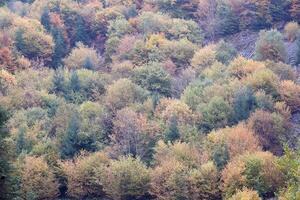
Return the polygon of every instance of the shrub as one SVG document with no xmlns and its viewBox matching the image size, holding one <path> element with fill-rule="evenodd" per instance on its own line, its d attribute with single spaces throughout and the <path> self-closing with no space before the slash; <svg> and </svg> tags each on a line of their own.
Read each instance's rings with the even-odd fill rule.
<svg viewBox="0 0 300 200">
<path fill-rule="evenodd" d="M 284 28 L 284 32 L 285 36 L 288 40 L 292 42 L 296 40 L 299 32 L 299 24 L 296 22 L 290 22 L 286 24 Z"/>
</svg>

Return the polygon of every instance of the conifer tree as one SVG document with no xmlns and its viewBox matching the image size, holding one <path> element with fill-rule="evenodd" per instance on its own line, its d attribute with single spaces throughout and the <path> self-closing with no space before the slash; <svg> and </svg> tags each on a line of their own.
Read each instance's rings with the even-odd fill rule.
<svg viewBox="0 0 300 200">
<path fill-rule="evenodd" d="M 77 113 L 74 113 L 69 121 L 68 127 L 65 135 L 62 140 L 61 145 L 61 157 L 65 159 L 70 158 L 72 158 L 75 154 L 79 152 L 79 139 L 78 135 L 80 130 L 80 126 L 79 117 Z"/>
<path fill-rule="evenodd" d="M 82 17 L 79 16 L 77 19 L 76 23 L 75 38 L 75 43 L 77 42 L 81 42 L 85 44 L 89 43 L 88 42 L 88 33 L 85 26 L 84 21 L 82 18 Z"/>
<path fill-rule="evenodd" d="M 51 63 L 53 68 L 57 68 L 61 63 L 62 62 L 62 58 L 64 58 L 67 53 L 67 45 L 65 40 L 63 36 L 62 30 L 58 27 L 53 27 L 51 31 L 52 33 L 53 38 L 55 43 L 54 52 L 52 56 L 52 63 Z"/>
<path fill-rule="evenodd" d="M 24 151 L 26 147 L 26 141 L 25 137 L 26 129 L 23 127 L 22 126 L 19 130 L 17 139 L 16 144 L 16 148 L 17 154 L 18 154 L 22 153 L 23 149 Z"/>
<path fill-rule="evenodd" d="M 9 163 L 8 146 L 5 141 L 5 139 L 8 135 L 8 133 L 6 129 L 5 128 L 5 124 L 8 119 L 8 114 L 6 110 L 0 106 L 0 189 L 1 199 L 6 200 L 11 199 L 10 196 L 10 192 L 11 192 L 9 172 L 11 167 Z"/>
<path fill-rule="evenodd" d="M 165 140 L 166 142 L 170 142 L 172 143 L 178 139 L 180 138 L 180 131 L 179 133 L 178 125 L 176 117 L 172 117 L 170 121 L 170 123 L 167 131 L 165 135 Z"/>
<path fill-rule="evenodd" d="M 80 89 L 80 81 L 79 79 L 76 71 L 73 71 L 71 75 L 70 82 L 70 89 L 74 92 L 78 92 Z"/>
<path fill-rule="evenodd" d="M 50 31 L 51 27 L 50 17 L 49 12 L 49 10 L 46 6 L 46 9 L 45 7 L 41 16 L 41 23 L 47 31 Z"/>
<path fill-rule="evenodd" d="M 65 93 L 66 88 L 65 87 L 65 81 L 64 74 L 62 69 L 58 69 L 56 70 L 55 71 L 55 72 L 53 76 L 52 83 L 53 83 L 52 92 L 59 94 L 61 93 Z"/>
<path fill-rule="evenodd" d="M 94 66 L 90 58 L 91 57 L 87 57 L 84 61 L 83 66 L 85 69 L 93 70 L 94 68 Z"/>
</svg>

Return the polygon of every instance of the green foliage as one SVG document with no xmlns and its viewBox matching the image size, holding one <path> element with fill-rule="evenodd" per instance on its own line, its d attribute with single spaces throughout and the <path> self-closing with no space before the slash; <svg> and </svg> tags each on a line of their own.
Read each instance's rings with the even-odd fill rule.
<svg viewBox="0 0 300 200">
<path fill-rule="evenodd" d="M 11 199 L 12 195 L 11 192 L 13 192 L 12 190 L 11 179 L 10 175 L 12 166 L 11 166 L 10 162 L 9 147 L 5 139 L 8 137 L 8 133 L 5 127 L 7 121 L 9 116 L 7 110 L 5 110 L 1 105 L 0 108 L 0 178 L 1 176 L 0 183 L 0 189 L 1 197 L 5 200 Z"/>
<path fill-rule="evenodd" d="M 252 90 L 250 90 L 252 89 L 247 87 L 243 87 L 241 88 L 235 92 L 234 97 L 233 103 L 234 113 L 235 120 L 238 122 L 238 121 L 248 119 L 249 116 L 252 110 L 253 111 L 255 109 L 256 105 L 256 100 Z"/>
<path fill-rule="evenodd" d="M 105 173 L 104 178 L 105 179 L 103 183 L 104 189 L 113 199 L 121 200 L 130 199 L 136 199 L 143 196 L 148 192 L 150 180 L 149 171 L 145 165 L 141 162 L 139 158 L 135 159 L 136 158 L 130 157 L 122 157 L 118 160 L 112 161 L 111 165 Z"/>
<path fill-rule="evenodd" d="M 226 125 L 230 125 L 232 122 L 232 109 L 230 105 L 221 97 L 216 96 L 211 99 L 209 103 L 201 108 L 200 109 L 201 112 L 203 117 L 203 121 L 201 123 L 200 127 L 204 132 L 208 132 L 214 129 L 225 127 Z"/>
<path fill-rule="evenodd" d="M 63 35 L 63 33 L 61 29 L 57 27 L 52 27 L 51 31 L 54 41 L 55 45 L 54 48 L 54 52 L 53 52 L 51 65 L 55 68 L 56 68 L 62 63 L 62 59 L 66 56 L 67 52 L 67 44 Z"/>
<path fill-rule="evenodd" d="M 259 37 L 256 43 L 255 56 L 256 60 L 272 60 L 276 62 L 280 61 L 284 62 L 286 59 L 286 54 L 283 41 L 283 37 L 281 33 L 279 31 L 272 29 L 273 30 L 265 31 L 261 31 L 259 35 Z"/>
<path fill-rule="evenodd" d="M 162 67 L 159 63 L 151 63 L 151 64 L 140 67 L 135 70 L 134 79 L 133 79 L 135 83 L 148 90 L 153 94 L 160 94 L 166 96 L 170 96 L 171 94 L 171 80 L 169 75 L 168 74 Z"/>
<path fill-rule="evenodd" d="M 78 115 L 75 113 L 73 113 L 73 114 L 69 121 L 68 125 L 67 130 L 63 138 L 62 137 L 60 152 L 61 150 L 61 157 L 66 159 L 67 158 L 72 158 L 75 154 L 79 152 L 80 148 L 79 143 L 79 139 L 80 123 Z"/>
<path fill-rule="evenodd" d="M 177 126 L 178 126 L 176 117 L 172 117 L 170 121 L 170 123 L 168 129 L 166 131 L 165 136 L 165 140 L 166 142 L 170 142 L 172 143 L 178 139 L 180 138 L 180 133 Z"/>
<path fill-rule="evenodd" d="M 237 55 L 237 51 L 231 43 L 226 43 L 228 42 L 220 41 L 216 49 L 216 60 L 224 64 L 229 64 L 231 60 L 233 60 Z"/>
<path fill-rule="evenodd" d="M 217 34 L 222 36 L 229 35 L 239 32 L 239 25 L 238 18 L 230 6 L 225 3 L 221 1 L 219 1 L 217 5 L 216 12 L 216 21 L 217 19 L 216 26 L 216 32 Z"/>
<path fill-rule="evenodd" d="M 41 23 L 47 31 L 50 31 L 51 27 L 50 16 L 49 10 L 46 6 L 46 9 L 45 7 L 41 16 L 41 20 L 40 18 Z"/>
</svg>

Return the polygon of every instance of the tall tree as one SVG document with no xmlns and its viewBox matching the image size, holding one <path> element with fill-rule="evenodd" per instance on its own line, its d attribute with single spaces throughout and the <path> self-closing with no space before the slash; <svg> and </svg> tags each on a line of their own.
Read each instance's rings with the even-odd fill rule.
<svg viewBox="0 0 300 200">
<path fill-rule="evenodd" d="M 46 9 L 45 7 L 41 16 L 41 20 L 40 18 L 41 23 L 47 31 L 50 31 L 51 27 L 50 17 L 49 12 L 49 10 L 46 6 Z"/>
<path fill-rule="evenodd" d="M 73 113 L 72 117 L 70 118 L 67 130 L 64 137 L 63 138 L 61 144 L 61 157 L 65 159 L 68 158 L 72 158 L 75 154 L 79 152 L 79 136 L 78 136 L 80 129 L 80 123 L 78 113 Z"/>
<path fill-rule="evenodd" d="M 11 199 L 11 195 L 10 178 L 9 174 L 11 169 L 11 167 L 9 163 L 8 146 L 5 140 L 5 139 L 8 135 L 8 132 L 6 128 L 5 129 L 5 124 L 8 119 L 8 114 L 6 110 L 0 106 L 0 192 L 1 196 L 0 199 L 6 200 Z"/>
<path fill-rule="evenodd" d="M 166 142 L 170 142 L 172 143 L 176 141 L 176 140 L 180 138 L 180 133 L 178 129 L 178 125 L 176 117 L 171 117 L 170 123 L 165 135 L 165 140 Z"/>
<path fill-rule="evenodd" d="M 75 42 L 81 42 L 87 45 L 88 41 L 89 36 L 85 26 L 85 23 L 82 17 L 80 16 L 79 15 L 76 22 L 75 37 Z"/>
<path fill-rule="evenodd" d="M 53 38 L 55 43 L 54 52 L 52 56 L 52 63 L 51 63 L 53 68 L 57 68 L 61 63 L 63 58 L 66 56 L 67 52 L 67 43 L 63 35 L 62 29 L 58 27 L 52 27 L 51 31 L 52 33 Z"/>
</svg>

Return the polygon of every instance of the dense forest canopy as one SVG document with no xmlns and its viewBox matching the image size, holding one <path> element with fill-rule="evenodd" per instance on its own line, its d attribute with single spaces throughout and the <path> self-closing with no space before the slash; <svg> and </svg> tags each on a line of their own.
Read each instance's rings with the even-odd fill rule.
<svg viewBox="0 0 300 200">
<path fill-rule="evenodd" d="M 300 87 L 299 83 L 300 45 L 299 25 L 300 21 L 300 0 L 19 0 L 0 0 L 0 200 L 84 199 L 89 200 L 261 200 L 269 199 L 300 200 L 300 148 L 298 143 L 300 136 Z"/>
</svg>

